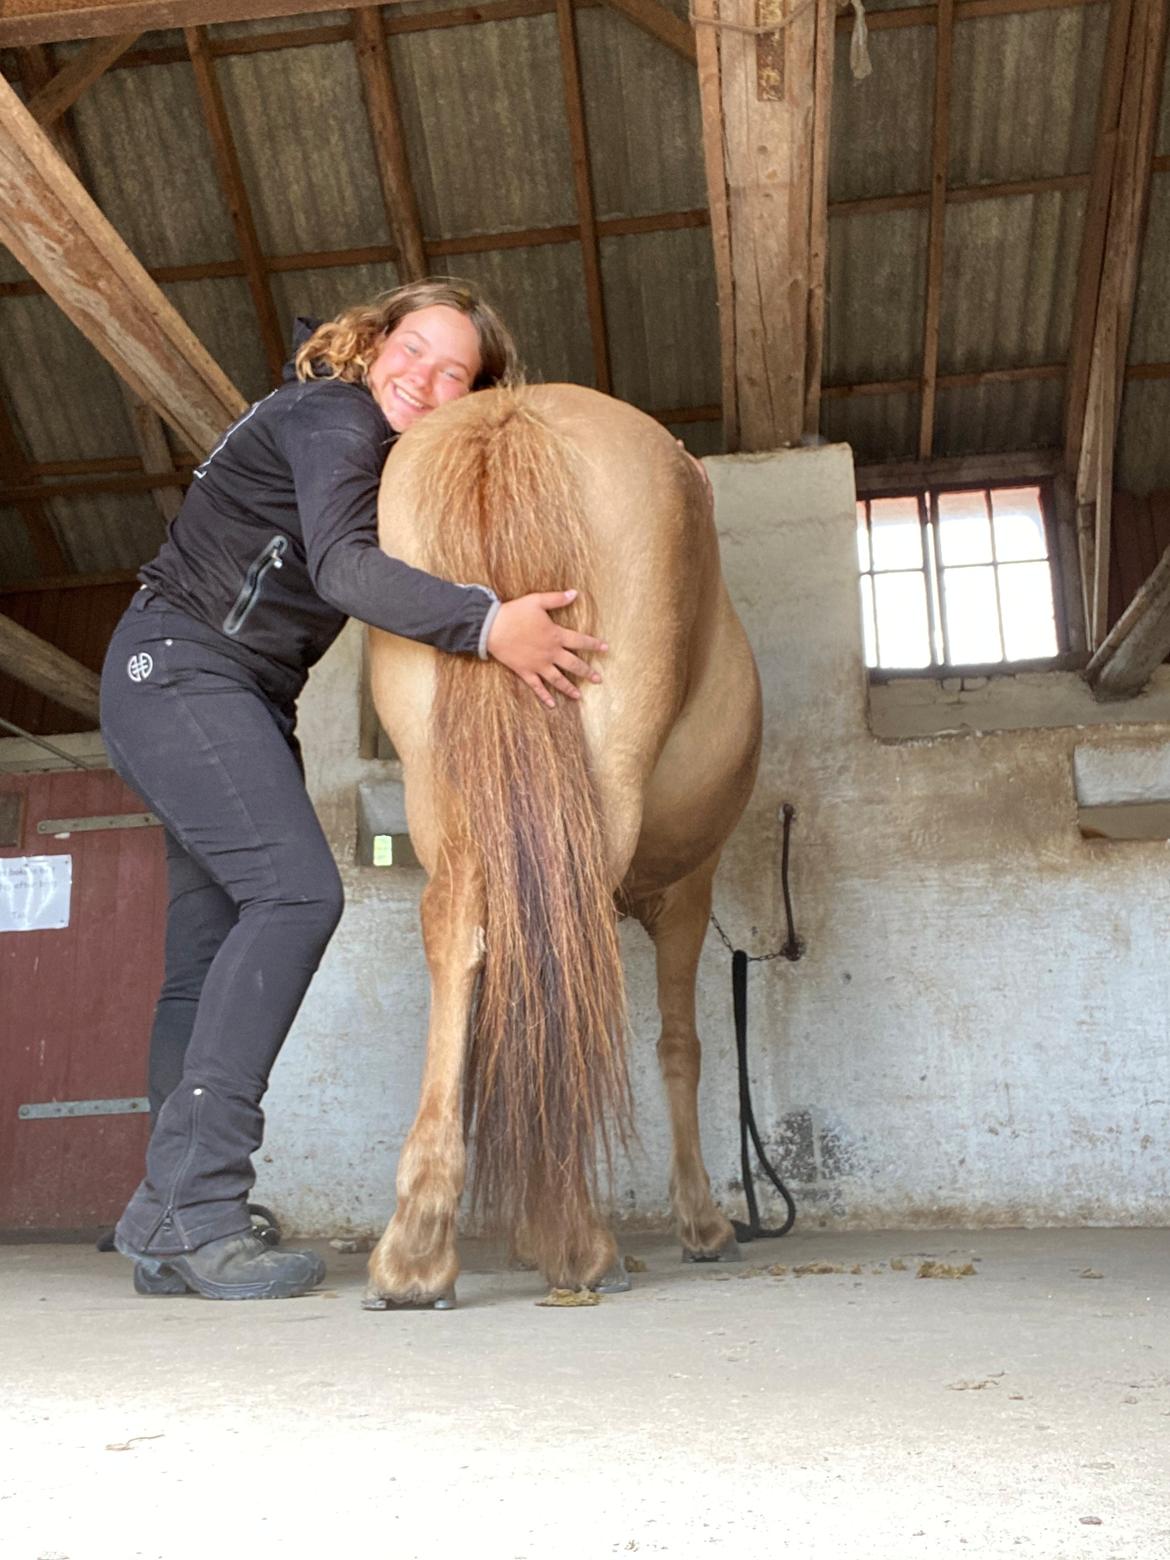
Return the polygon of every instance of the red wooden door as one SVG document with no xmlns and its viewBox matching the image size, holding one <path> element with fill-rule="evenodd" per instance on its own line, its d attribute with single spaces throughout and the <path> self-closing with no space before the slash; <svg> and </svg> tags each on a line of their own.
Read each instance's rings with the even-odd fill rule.
<svg viewBox="0 0 1170 1560">
<path fill-rule="evenodd" d="M 111 1224 L 140 1178 L 148 1125 L 145 1114 L 20 1115 L 21 1108 L 55 1103 L 136 1099 L 144 1096 L 149 1031 L 162 971 L 166 887 L 162 832 L 157 826 L 74 831 L 65 839 L 37 833 L 37 822 L 141 813 L 144 805 L 111 771 L 0 774 L 0 794 L 19 794 L 24 802 L 19 844 L 0 847 L 0 858 L 68 854 L 73 859 L 69 925 L 63 929 L 0 931 L 0 1231 L 84 1231 Z"/>
</svg>

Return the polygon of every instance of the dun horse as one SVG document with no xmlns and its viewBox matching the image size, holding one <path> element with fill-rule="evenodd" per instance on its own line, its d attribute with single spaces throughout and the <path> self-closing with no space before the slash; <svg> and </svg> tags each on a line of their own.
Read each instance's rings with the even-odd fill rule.
<svg viewBox="0 0 1170 1560">
<path fill-rule="evenodd" d="M 385 469 L 380 512 L 381 543 L 397 556 L 450 578 L 488 582 L 503 599 L 571 584 L 581 593 L 561 620 L 607 639 L 601 682 L 550 712 L 511 674 L 374 631 L 370 648 L 375 707 L 403 762 L 411 839 L 430 877 L 422 899 L 423 936 L 433 991 L 420 1108 L 399 1160 L 396 1213 L 371 1257 L 367 1307 L 451 1303 L 458 1266 L 454 1230 L 472 1132 L 475 1196 L 553 1286 L 623 1287 L 615 1242 L 597 1209 L 599 1172 L 629 1129 L 624 1000 L 614 899 L 645 926 L 656 946 L 661 1033 L 658 1050 L 673 1134 L 670 1192 L 683 1248 L 700 1259 L 734 1254 L 734 1230 L 714 1201 L 700 1149 L 697 1107 L 700 1055 L 694 1012 L 695 979 L 719 853 L 751 794 L 760 746 L 760 694 L 754 661 L 722 580 L 709 498 L 689 461 L 661 427 L 629 406 L 574 386 L 479 392 L 435 412 L 399 441 Z"/>
</svg>

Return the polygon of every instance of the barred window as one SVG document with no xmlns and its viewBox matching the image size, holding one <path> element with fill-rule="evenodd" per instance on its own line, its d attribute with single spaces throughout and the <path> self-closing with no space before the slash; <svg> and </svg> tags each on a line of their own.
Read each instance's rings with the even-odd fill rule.
<svg viewBox="0 0 1170 1560">
<path fill-rule="evenodd" d="M 1038 486 L 934 488 L 904 495 L 867 498 L 857 503 L 862 612 L 867 666 L 876 669 L 918 669 L 991 666 L 1056 658 L 1062 647 L 1054 599 L 1049 523 L 1044 490 Z"/>
</svg>

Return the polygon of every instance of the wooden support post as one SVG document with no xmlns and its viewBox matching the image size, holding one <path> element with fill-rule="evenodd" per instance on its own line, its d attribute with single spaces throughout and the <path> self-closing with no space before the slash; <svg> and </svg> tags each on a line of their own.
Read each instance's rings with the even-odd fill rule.
<svg viewBox="0 0 1170 1560">
<path fill-rule="evenodd" d="M 735 314 L 730 225 L 730 209 L 725 154 L 718 31 L 715 25 L 717 18 L 717 0 L 694 0 L 696 43 L 706 179 L 708 191 L 720 331 L 721 373 L 724 443 L 728 452 L 739 449 L 739 430 L 735 350 Z"/>
<path fill-rule="evenodd" d="M 257 316 L 271 380 L 274 385 L 279 383 L 286 355 L 284 339 L 271 289 L 264 257 L 258 238 L 225 106 L 203 29 L 186 28 L 184 34 L 205 122 L 210 136 L 220 184 L 227 205 Z"/>
<path fill-rule="evenodd" d="M 99 678 L 94 672 L 6 616 L 0 615 L 0 671 L 58 703 L 93 720 L 96 727 L 99 716 Z"/>
<path fill-rule="evenodd" d="M 68 169 L 7 82 L 0 80 L 0 239 L 118 372 L 176 431 L 187 449 L 210 450 L 228 423 L 244 409 L 244 401 Z"/>
<path fill-rule="evenodd" d="M 140 36 L 137 31 L 93 40 L 27 100 L 27 108 L 34 119 L 45 128 L 55 123 L 81 96 Z"/>
<path fill-rule="evenodd" d="M 571 151 L 586 295 L 593 352 L 595 387 L 608 395 L 612 389 L 599 251 L 588 150 L 588 144 L 572 0 L 556 0 L 564 93 Z"/>
<path fill-rule="evenodd" d="M 605 3 L 625 16 L 638 27 L 665 44 L 693 64 L 697 59 L 696 42 L 689 25 L 657 0 L 605 0 Z"/>
<path fill-rule="evenodd" d="M 830 115 L 835 46 L 835 0 L 816 0 L 816 33 L 814 69 L 812 166 L 810 197 L 808 314 L 805 368 L 805 400 L 804 435 L 813 440 L 819 433 L 824 344 L 829 233 L 828 228 L 828 184 Z"/>
<path fill-rule="evenodd" d="M 954 0 L 939 0 L 935 45 L 935 63 L 927 273 L 924 319 L 922 385 L 918 457 L 925 460 L 932 456 L 937 392 L 943 272 L 945 256 L 946 189 L 949 153 L 951 87 L 953 56 Z"/>
<path fill-rule="evenodd" d="M 409 167 L 400 112 L 392 75 L 387 36 L 378 10 L 362 9 L 352 12 L 356 55 L 371 129 L 375 157 L 389 229 L 398 253 L 399 279 L 403 282 L 425 278 L 428 269 L 420 217 Z"/>
<path fill-rule="evenodd" d="M 700 0 L 696 14 L 707 167 L 715 235 L 716 203 L 726 180 L 731 278 L 731 319 L 721 318 L 725 369 L 730 358 L 736 375 L 734 448 L 762 450 L 799 442 L 815 413 L 819 392 L 811 383 L 819 355 L 825 249 L 823 208 L 824 139 L 828 131 L 831 72 L 828 68 L 829 39 L 818 44 L 818 28 L 832 32 L 830 8 L 813 0 L 721 0 L 717 13 L 710 0 Z M 703 34 L 713 31 L 719 36 L 715 57 Z M 717 95 L 710 80 L 714 60 L 720 77 Z"/>
</svg>

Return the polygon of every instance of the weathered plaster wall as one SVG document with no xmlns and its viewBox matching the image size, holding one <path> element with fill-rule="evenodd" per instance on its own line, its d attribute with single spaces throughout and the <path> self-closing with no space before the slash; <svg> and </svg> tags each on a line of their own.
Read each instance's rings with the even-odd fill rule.
<svg viewBox="0 0 1170 1560">
<path fill-rule="evenodd" d="M 869 730 L 857 600 L 852 474 L 846 447 L 711 460 L 726 572 L 760 662 L 766 701 L 766 750 L 754 802 L 726 854 L 717 887 L 717 911 L 731 935 L 756 953 L 782 940 L 778 808 L 787 799 L 797 806 L 792 882 L 807 958 L 750 967 L 754 1091 L 758 1121 L 781 1160 L 805 1219 L 852 1224 L 1170 1222 L 1170 976 L 1164 943 L 1170 908 L 1166 845 L 1085 841 L 1077 831 L 1073 749 L 1148 749 L 1170 739 L 1160 724 L 975 732 L 901 742 L 880 741 Z M 259 1192 L 305 1233 L 379 1229 L 391 1206 L 394 1163 L 414 1110 L 427 1000 L 417 922 L 418 874 L 345 866 L 349 909 L 274 1076 Z M 352 629 L 313 677 L 302 724 L 312 787 L 340 860 L 352 861 L 355 783 L 382 769 L 356 758 L 360 635 Z M 652 1048 L 656 1035 L 650 948 L 638 928 L 625 927 L 642 1152 L 620 1173 L 620 1206 L 629 1217 L 654 1223 L 666 1213 L 667 1132 Z M 726 1204 L 737 1206 L 738 1150 L 728 957 L 712 933 L 700 972 L 700 1024 L 706 1041 L 702 1115 L 707 1163 Z"/>
</svg>

